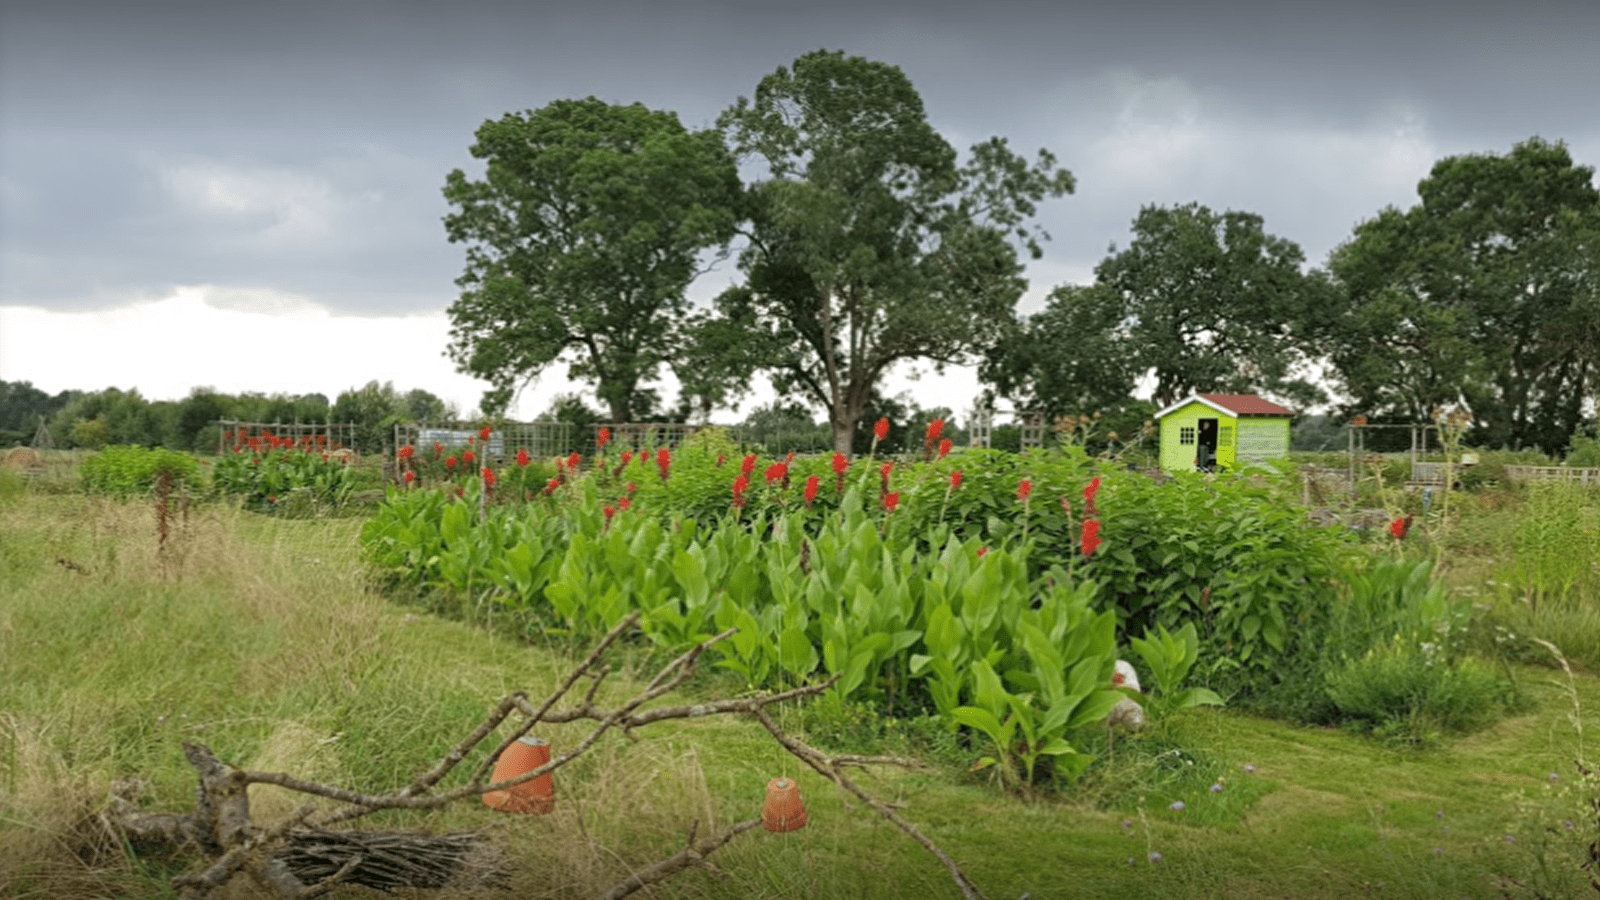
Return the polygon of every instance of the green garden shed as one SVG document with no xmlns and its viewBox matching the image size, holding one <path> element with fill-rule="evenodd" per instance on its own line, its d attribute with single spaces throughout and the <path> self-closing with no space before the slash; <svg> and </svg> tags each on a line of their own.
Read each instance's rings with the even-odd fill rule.
<svg viewBox="0 0 1600 900">
<path fill-rule="evenodd" d="M 1289 450 L 1291 410 L 1252 394 L 1195 394 L 1157 413 L 1161 469 L 1171 472 L 1189 470 L 1213 471 L 1235 469 L 1243 462 L 1286 458 Z"/>
</svg>

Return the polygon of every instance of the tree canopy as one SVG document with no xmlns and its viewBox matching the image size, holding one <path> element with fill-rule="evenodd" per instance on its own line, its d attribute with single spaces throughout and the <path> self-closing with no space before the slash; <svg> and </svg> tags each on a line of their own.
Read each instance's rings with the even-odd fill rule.
<svg viewBox="0 0 1600 900">
<path fill-rule="evenodd" d="M 749 244 L 739 260 L 747 281 L 718 300 L 724 315 L 745 317 L 771 349 L 765 365 L 780 392 L 808 397 L 826 410 L 837 450 L 849 451 L 852 434 L 880 379 L 897 361 L 964 363 L 999 338 L 1025 288 L 1018 256 L 1019 247 L 1037 257 L 1043 234 L 1026 226 L 1041 199 L 1071 192 L 1075 181 L 1043 150 L 1031 165 L 997 137 L 974 147 L 966 164 L 929 123 L 920 96 L 904 73 L 895 66 L 829 51 L 814 51 L 761 79 L 752 98 L 741 98 L 718 119 L 736 152 L 764 165 L 766 172 L 749 190 Z"/>
<path fill-rule="evenodd" d="M 490 381 L 484 402 L 486 412 L 503 411 L 517 387 L 563 357 L 574 380 L 592 384 L 615 422 L 630 420 L 642 389 L 677 348 L 688 303 L 685 296 L 703 250 L 726 245 L 734 232 L 741 188 L 734 162 L 717 133 L 687 131 L 672 113 L 590 99 L 556 101 L 540 109 L 483 123 L 470 153 L 487 162 L 484 179 L 471 180 L 459 169 L 449 174 L 443 194 L 457 210 L 444 219 L 450 241 L 467 244 L 466 270 L 457 283 L 463 290 L 449 311 L 452 323 L 450 355 L 461 371 Z"/>
<path fill-rule="evenodd" d="M 1404 212 L 1390 208 L 1357 227 L 1354 237 L 1331 255 L 1330 268 L 1343 290 L 1344 304 L 1324 326 L 1332 368 L 1358 411 L 1426 421 L 1442 408 L 1464 405 L 1473 414 L 1475 442 L 1488 445 L 1537 448 L 1558 454 L 1592 410 L 1600 380 L 1600 200 L 1592 167 L 1574 165 L 1565 145 L 1534 138 L 1516 145 L 1508 155 L 1474 154 L 1441 159 L 1418 186 L 1419 204 Z"/>
</svg>

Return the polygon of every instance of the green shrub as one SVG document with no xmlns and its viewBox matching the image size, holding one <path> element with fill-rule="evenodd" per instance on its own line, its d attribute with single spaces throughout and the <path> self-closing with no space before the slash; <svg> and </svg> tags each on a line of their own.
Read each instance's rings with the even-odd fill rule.
<svg viewBox="0 0 1600 900">
<path fill-rule="evenodd" d="M 239 497 L 247 508 L 294 517 L 305 517 L 344 508 L 359 485 L 358 471 L 348 463 L 313 450 L 298 449 L 286 446 L 257 452 L 248 451 L 228 453 L 218 459 L 213 469 L 213 488 L 217 493 Z"/>
<path fill-rule="evenodd" d="M 85 459 L 80 466 L 80 476 L 87 491 L 123 497 L 137 496 L 152 491 L 163 474 L 169 475 L 177 482 L 197 487 L 202 482 L 199 463 L 190 455 L 164 449 L 151 449 L 135 446 L 111 446 Z"/>
<path fill-rule="evenodd" d="M 1477 729 L 1492 722 L 1505 706 L 1507 686 L 1503 678 L 1478 660 L 1468 658 L 1451 665 L 1433 644 L 1414 645 L 1398 638 L 1376 646 L 1360 657 L 1347 661 L 1328 674 L 1327 695 L 1344 724 L 1390 739 L 1412 744 L 1428 743 L 1442 731 L 1461 732 Z"/>
</svg>

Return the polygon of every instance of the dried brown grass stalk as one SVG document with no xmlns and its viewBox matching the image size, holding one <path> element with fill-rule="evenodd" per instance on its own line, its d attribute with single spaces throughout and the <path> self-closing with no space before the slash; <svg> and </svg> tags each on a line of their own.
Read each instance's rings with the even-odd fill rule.
<svg viewBox="0 0 1600 900">
<path fill-rule="evenodd" d="M 223 761 L 201 744 L 184 744 L 185 755 L 199 779 L 196 807 L 192 812 L 153 814 L 136 809 L 137 785 L 120 782 L 101 821 L 136 846 L 162 845 L 203 857 L 202 867 L 172 879 L 181 898 L 202 898 L 243 875 L 279 898 L 318 897 L 340 885 L 361 885 L 381 890 L 444 887 L 462 874 L 470 857 L 481 857 L 485 840 L 482 834 L 433 835 L 335 830 L 328 827 L 386 809 L 434 809 L 515 786 L 562 767 L 592 749 L 605 732 L 620 730 L 631 739 L 635 730 L 658 722 L 715 715 L 752 714 L 784 748 L 900 828 L 940 859 L 968 900 L 984 898 L 956 863 L 888 804 L 872 796 L 842 773 L 843 767 L 876 764 L 918 766 L 918 761 L 892 757 L 829 756 L 782 732 L 767 711 L 767 706 L 822 693 L 835 679 L 766 696 L 641 709 L 646 704 L 673 692 L 689 678 L 706 650 L 735 633 L 733 628 L 702 642 L 664 666 L 642 690 L 616 708 L 598 707 L 594 696 L 610 669 L 599 664 L 604 652 L 638 622 L 634 613 L 610 630 L 554 691 L 536 704 L 520 691 L 502 698 L 481 723 L 438 762 L 405 787 L 386 793 L 365 793 L 280 773 L 242 770 Z M 514 779 L 485 781 L 497 755 L 538 724 L 592 721 L 595 726 L 569 751 Z M 698 865 L 734 838 L 761 823 L 752 818 L 697 841 L 698 822 L 692 827 L 682 850 L 634 872 L 595 896 L 619 899 Z M 253 784 L 274 785 L 296 793 L 342 804 L 326 811 L 309 804 L 268 828 L 252 820 L 247 790 Z M 514 713 L 521 718 L 464 784 L 441 791 L 437 787 Z M 554 709 L 585 676 L 594 679 L 581 700 L 567 709 Z M 478 864 L 478 884 L 493 883 L 505 874 Z"/>
</svg>

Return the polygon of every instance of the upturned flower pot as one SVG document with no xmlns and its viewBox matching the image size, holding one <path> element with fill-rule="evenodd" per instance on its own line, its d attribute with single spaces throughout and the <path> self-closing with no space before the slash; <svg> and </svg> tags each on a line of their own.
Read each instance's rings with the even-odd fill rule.
<svg viewBox="0 0 1600 900">
<path fill-rule="evenodd" d="M 769 782 L 762 814 L 762 824 L 765 829 L 772 832 L 787 832 L 797 830 L 805 826 L 807 822 L 807 815 L 795 781 L 780 777 Z"/>
<path fill-rule="evenodd" d="M 510 813 L 544 814 L 553 811 L 554 801 L 552 774 L 547 773 L 504 790 L 488 791 L 483 796 L 483 803 L 492 809 Z M 548 741 L 535 737 L 522 737 L 505 749 L 496 762 L 491 779 L 497 782 L 517 777 L 549 762 L 551 758 L 551 749 Z"/>
</svg>

